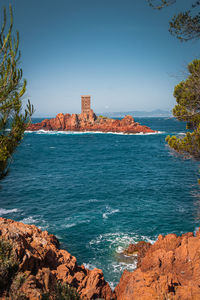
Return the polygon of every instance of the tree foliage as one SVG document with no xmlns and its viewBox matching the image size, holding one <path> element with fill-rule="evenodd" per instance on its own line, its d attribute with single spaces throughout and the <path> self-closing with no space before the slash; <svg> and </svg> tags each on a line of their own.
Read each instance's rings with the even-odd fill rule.
<svg viewBox="0 0 200 300">
<path fill-rule="evenodd" d="M 17 31 L 16 35 L 13 35 L 13 15 L 11 6 L 9 7 L 10 15 L 10 21 L 7 25 L 7 19 L 6 8 L 3 12 L 3 24 L 0 33 L 0 179 L 4 177 L 7 173 L 10 161 L 13 153 L 23 137 L 24 132 L 26 128 L 26 123 L 30 121 L 30 118 L 33 113 L 33 108 L 29 100 L 25 109 L 23 110 L 22 98 L 26 91 L 26 86 L 27 82 L 23 78 L 23 74 L 22 69 L 18 67 L 20 58 L 19 43 L 19 34 Z"/>
<path fill-rule="evenodd" d="M 169 135 L 166 140 L 171 148 L 183 154 L 188 154 L 192 156 L 197 159 L 200 159 L 200 60 L 195 60 L 188 65 L 188 71 L 189 75 L 185 81 L 181 81 L 174 89 L 174 96 L 176 99 L 177 104 L 173 110 L 173 114 L 178 120 L 187 122 L 187 129 L 191 129 L 191 132 L 187 132 L 186 136 L 183 138 L 178 138 L 175 136 L 170 137 Z"/>
<path fill-rule="evenodd" d="M 175 36 L 182 41 L 186 41 L 194 39 L 199 39 L 200 37 L 200 1 L 195 0 L 191 5 L 190 3 L 190 5 L 186 11 L 178 13 L 179 14 L 175 15 L 169 23 L 169 32 L 173 35 Z M 161 9 L 165 7 L 173 4 L 177 2 L 177 0 L 146 0 L 148 1 L 150 6 L 156 9 Z"/>
</svg>

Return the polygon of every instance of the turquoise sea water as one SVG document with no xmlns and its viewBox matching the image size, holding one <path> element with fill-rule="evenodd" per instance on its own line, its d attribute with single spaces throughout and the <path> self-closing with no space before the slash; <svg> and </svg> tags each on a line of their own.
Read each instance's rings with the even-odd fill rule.
<svg viewBox="0 0 200 300">
<path fill-rule="evenodd" d="M 34 224 L 56 235 L 59 239 L 62 247 L 66 248 L 72 255 L 76 256 L 79 264 L 84 264 L 90 268 L 96 267 L 103 269 L 105 277 L 113 287 L 118 282 L 122 272 L 126 267 L 130 270 L 134 269 L 135 262 L 121 260 L 119 253 L 131 242 L 135 242 L 140 240 L 155 241 L 158 235 L 173 232 L 179 234 L 189 231 L 195 231 L 196 227 L 200 225 L 200 191 L 197 183 L 199 162 L 183 159 L 168 148 L 165 141 L 166 134 L 183 134 L 185 130 L 185 125 L 173 119 L 157 118 L 141 118 L 135 120 L 154 129 L 159 130 L 160 134 L 146 135 L 128 135 L 118 134 L 43 132 L 26 133 L 23 141 L 14 156 L 9 176 L 1 182 L 0 197 L 0 215 L 4 217 L 30 224 Z"/>
</svg>

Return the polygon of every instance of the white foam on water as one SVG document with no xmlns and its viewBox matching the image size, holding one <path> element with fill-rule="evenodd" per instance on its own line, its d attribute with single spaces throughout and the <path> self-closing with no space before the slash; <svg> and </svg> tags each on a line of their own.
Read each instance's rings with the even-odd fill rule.
<svg viewBox="0 0 200 300">
<path fill-rule="evenodd" d="M 109 284 L 112 291 L 114 291 L 116 284 L 113 282 L 109 281 L 108 284 Z"/>
<path fill-rule="evenodd" d="M 112 264 L 113 270 L 113 272 L 117 273 L 122 272 L 126 269 L 129 271 L 132 271 L 136 269 L 137 265 L 137 261 L 136 261 L 132 263 L 119 262 L 115 263 Z"/>
<path fill-rule="evenodd" d="M 62 236 L 56 234 L 55 237 L 56 235 L 56 237 L 59 241 L 63 239 Z"/>
<path fill-rule="evenodd" d="M 181 133 L 178 133 L 178 135 L 185 135 L 187 134 L 183 132 L 179 132 Z"/>
<path fill-rule="evenodd" d="M 30 131 L 28 130 L 24 132 L 26 133 L 45 134 L 54 135 L 61 134 L 70 135 L 79 134 L 77 135 L 88 134 L 106 134 L 123 135 L 145 135 L 143 136 L 147 135 L 164 134 L 166 133 L 161 131 L 154 132 L 142 133 L 144 132 L 136 133 L 132 133 L 114 132 L 110 132 L 92 131 L 60 131 L 44 130 Z"/>
<path fill-rule="evenodd" d="M 122 253 L 124 249 L 128 247 L 130 244 L 134 244 L 140 241 L 144 241 L 148 242 L 152 244 L 157 240 L 157 236 L 153 239 L 150 238 L 146 236 L 135 234 L 134 233 L 130 234 L 119 232 L 115 232 L 117 233 L 111 233 L 101 234 L 94 239 L 89 242 L 90 247 L 95 248 L 95 249 L 100 247 L 101 249 L 102 245 L 102 244 L 109 248 L 114 248 L 116 253 Z"/>
<path fill-rule="evenodd" d="M 95 199 L 89 199 L 88 202 L 91 203 L 95 202 L 99 202 L 99 200 Z"/>
<path fill-rule="evenodd" d="M 133 135 L 145 135 L 143 136 L 148 135 L 155 135 L 160 134 L 164 134 L 167 132 L 161 131 L 156 131 L 158 132 L 153 132 L 143 133 L 143 132 L 132 134 Z"/>
<path fill-rule="evenodd" d="M 109 273 L 115 274 L 114 277 L 118 278 L 119 274 L 121 274 L 126 268 L 129 272 L 135 270 L 137 266 L 137 257 L 125 257 L 122 253 L 130 244 L 134 244 L 142 240 L 148 242 L 152 243 L 156 241 L 157 237 L 154 239 L 152 239 L 147 236 L 139 235 L 135 233 L 130 233 L 116 232 L 114 233 L 110 233 L 102 234 L 98 235 L 95 239 L 92 239 L 89 243 L 89 247 L 97 254 L 99 250 L 102 254 L 102 249 L 108 249 L 109 257 L 108 261 L 106 261 L 106 267 L 109 271 Z M 118 282 L 114 280 L 109 283 L 112 289 L 114 289 Z M 98 257 L 97 260 L 97 264 L 99 268 L 104 270 L 105 266 L 98 262 Z M 112 258 L 111 253 L 113 253 Z"/>
<path fill-rule="evenodd" d="M 35 131 L 31 131 L 27 130 L 23 133 L 33 133 Z"/>
<path fill-rule="evenodd" d="M 33 218 L 34 217 L 30 216 L 25 218 L 19 221 L 26 224 L 34 224 L 38 222 L 38 220 Z"/>
<path fill-rule="evenodd" d="M 110 265 L 109 266 L 109 270 L 110 270 L 112 274 L 116 274 L 116 275 L 120 273 L 121 274 L 126 270 L 130 271 L 130 272 L 134 271 L 137 267 L 137 261 L 136 259 L 130 263 L 122 262 L 114 262 Z M 117 279 L 117 281 L 113 280 L 115 281 L 108 282 L 112 290 L 114 290 L 116 286 L 119 282 Z"/>
<path fill-rule="evenodd" d="M 95 267 L 96 269 L 96 266 L 90 263 L 83 263 L 84 267 L 90 270 L 94 269 Z"/>
<path fill-rule="evenodd" d="M 118 246 L 116 250 L 117 253 L 122 253 L 124 249 L 122 246 Z"/>
<path fill-rule="evenodd" d="M 80 224 L 89 223 L 90 223 L 90 219 L 85 219 L 81 220 L 76 216 L 74 217 L 69 217 L 65 218 L 65 223 L 60 226 L 65 229 L 66 229 L 74 227 Z"/>
<path fill-rule="evenodd" d="M 65 224 L 61 227 L 64 228 L 69 228 L 73 227 L 77 225 L 77 223 L 73 223 L 69 224 Z"/>
<path fill-rule="evenodd" d="M 0 208 L 0 215 L 4 215 L 13 213 L 18 212 L 18 209 L 14 208 L 16 209 L 6 209 Z"/>
<path fill-rule="evenodd" d="M 37 225 L 38 228 L 42 230 L 47 230 L 49 226 L 49 225 L 44 222 L 45 225 Z"/>
<path fill-rule="evenodd" d="M 185 212 L 185 208 L 180 206 L 179 205 L 176 209 L 176 211 L 180 212 L 181 213 Z"/>
<path fill-rule="evenodd" d="M 119 212 L 119 209 L 113 209 L 109 206 L 106 206 L 106 211 L 107 212 L 103 213 L 102 217 L 105 219 L 107 219 L 109 215 L 111 215 Z"/>
<path fill-rule="evenodd" d="M 19 221 L 25 224 L 30 224 L 28 225 L 36 224 L 39 229 L 43 230 L 47 230 L 49 226 L 47 222 L 45 220 L 41 219 L 41 216 L 39 215 L 35 216 L 39 218 L 34 218 L 33 216 L 29 216 L 24 218 L 21 220 Z"/>
</svg>

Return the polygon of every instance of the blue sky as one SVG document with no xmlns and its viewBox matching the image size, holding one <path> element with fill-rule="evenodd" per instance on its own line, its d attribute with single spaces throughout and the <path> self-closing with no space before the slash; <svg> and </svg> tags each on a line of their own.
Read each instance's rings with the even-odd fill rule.
<svg viewBox="0 0 200 300">
<path fill-rule="evenodd" d="M 80 113 L 80 95 L 87 94 L 92 95 L 92 107 L 96 113 L 136 110 L 150 111 L 156 109 L 171 110 L 176 102 L 173 96 L 173 88 L 180 80 L 184 79 L 184 72 L 188 63 L 195 58 L 199 58 L 199 42 L 192 42 L 182 43 L 168 33 L 168 23 L 170 19 L 176 12 L 188 7 L 188 3 L 193 2 L 186 0 L 177 0 L 177 4 L 158 12 L 150 8 L 145 0 L 56 0 L 12 0 L 15 27 L 20 33 L 20 48 L 22 53 L 21 66 L 28 83 L 27 92 L 25 100 L 29 98 L 36 108 L 35 116 L 55 116 L 58 112 Z M 8 6 L 8 0 L 1 0 L 1 7 Z"/>
</svg>

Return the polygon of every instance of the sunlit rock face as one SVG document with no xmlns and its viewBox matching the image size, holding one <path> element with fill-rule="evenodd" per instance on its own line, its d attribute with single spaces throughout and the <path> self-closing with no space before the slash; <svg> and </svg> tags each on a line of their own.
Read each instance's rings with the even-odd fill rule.
<svg viewBox="0 0 200 300">
<path fill-rule="evenodd" d="M 159 236 L 157 241 L 151 246 L 147 243 L 143 242 L 138 245 L 131 245 L 124 253 L 130 255 L 133 253 L 137 252 L 140 258 L 138 267 L 134 272 L 124 271 L 119 283 L 115 289 L 115 292 L 118 300 L 131 299 L 143 300 L 144 299 L 172 299 L 176 300 L 200 299 L 200 234 L 198 230 L 195 237 L 191 232 L 178 237 L 174 234 L 169 234 L 165 237 L 161 235 Z"/>
<path fill-rule="evenodd" d="M 99 269 L 88 270 L 83 266 L 78 266 L 75 257 L 65 250 L 60 250 L 57 238 L 46 231 L 42 231 L 33 225 L 26 225 L 20 222 L 16 222 L 8 219 L 0 218 L 0 239 L 2 239 L 9 242 L 16 256 L 16 260 L 18 263 L 18 267 L 17 274 L 24 274 L 25 281 L 21 284 L 19 292 L 27 297 L 26 299 L 33 299 L 37 300 L 42 299 L 40 295 L 47 293 L 51 293 L 56 283 L 59 281 L 70 285 L 77 289 L 83 299 L 92 299 L 101 298 L 109 300 L 112 299 L 112 292 L 110 286 L 104 279 L 102 271 Z M 12 289 L 12 283 L 10 288 Z"/>
<path fill-rule="evenodd" d="M 32 131 L 43 130 L 47 130 L 78 131 L 96 131 L 105 132 L 128 133 L 132 134 L 137 133 L 152 133 L 157 132 L 148 127 L 140 124 L 134 121 L 133 117 L 129 115 L 126 116 L 121 120 L 102 117 L 97 117 L 91 108 L 89 113 L 73 114 L 72 115 L 59 113 L 56 118 L 43 120 L 41 123 L 32 124 L 26 129 Z"/>
<path fill-rule="evenodd" d="M 21 284 L 18 291 L 29 299 L 41 299 L 41 295 L 47 293 L 51 293 L 53 288 L 58 281 L 69 284 L 77 289 L 83 299 L 104 299 L 108 300 L 112 299 L 123 300 L 135 299 L 140 300 L 153 299 L 172 299 L 179 300 L 200 299 L 200 232 L 198 231 L 195 237 L 193 233 L 187 233 L 180 236 L 173 234 L 169 234 L 165 236 L 160 235 L 157 240 L 153 245 L 142 241 L 135 245 L 131 245 L 124 251 L 124 255 L 138 255 L 138 261 L 137 269 L 134 272 L 124 271 L 119 283 L 113 293 L 108 283 L 104 279 L 102 271 L 98 269 L 89 270 L 83 266 L 78 266 L 77 262 L 75 257 L 65 250 L 60 250 L 57 238 L 46 231 L 42 231 L 33 225 L 28 225 L 8 219 L 0 218 L 0 239 L 8 242 L 12 247 L 18 266 L 17 274 L 24 275 L 24 280 Z M 6 297 L 7 289 L 2 295 L 2 290 L 0 290 L 2 300 Z M 13 289 L 14 279 L 13 276 L 10 283 L 10 289 Z"/>
</svg>

